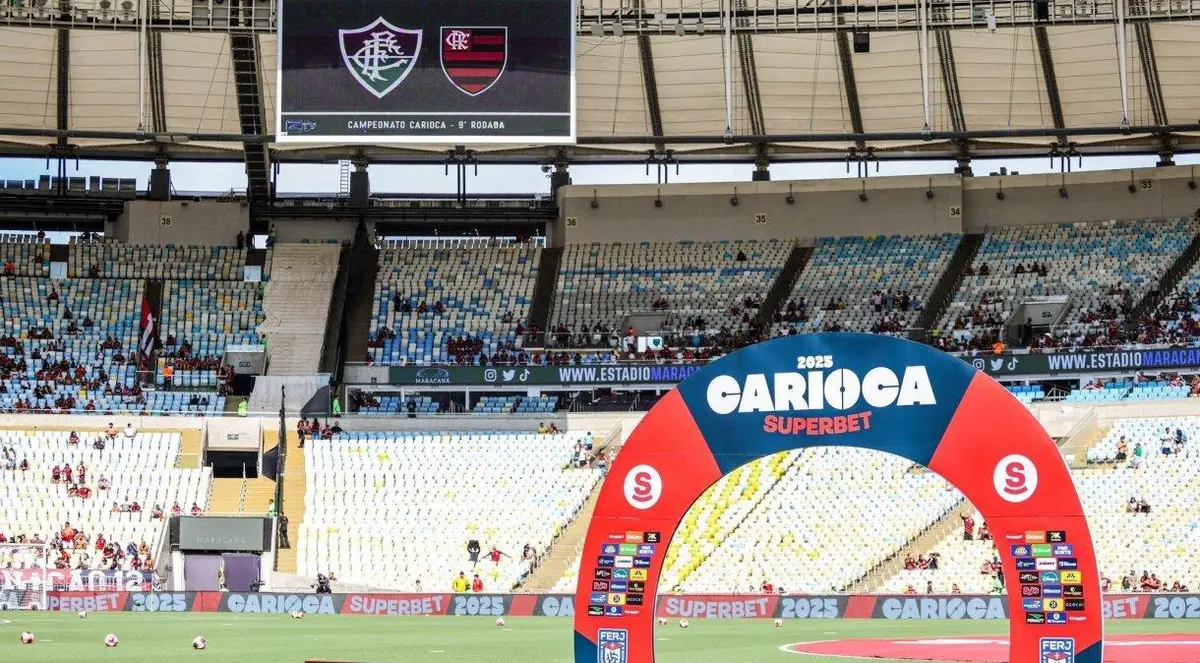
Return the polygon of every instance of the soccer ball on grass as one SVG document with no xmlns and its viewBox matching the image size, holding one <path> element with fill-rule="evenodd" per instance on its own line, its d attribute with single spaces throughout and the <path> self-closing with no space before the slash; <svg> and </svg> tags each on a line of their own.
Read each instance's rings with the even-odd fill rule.
<svg viewBox="0 0 1200 663">
<path fill-rule="evenodd" d="M 198 636 L 193 639 L 192 643 L 192 647 L 197 650 L 201 650 L 205 649 L 207 644 L 206 639 L 202 636 Z"/>
<path fill-rule="evenodd" d="M 679 627 L 685 629 L 689 628 L 689 623 L 687 619 L 682 619 L 679 623 Z"/>
<path fill-rule="evenodd" d="M 25 631 L 20 634 L 21 643 L 26 645 L 33 644 L 35 640 L 34 636 L 31 632 Z"/>
<path fill-rule="evenodd" d="M 668 622 L 667 618 L 663 617 L 659 617 L 657 621 L 658 625 L 661 626 L 665 626 Z"/>
<path fill-rule="evenodd" d="M 115 634 L 111 634 L 106 635 L 104 639 L 104 645 L 110 648 L 118 646 L 119 642 L 118 638 Z"/>
<path fill-rule="evenodd" d="M 295 611 L 291 613 L 291 617 L 294 619 L 303 619 L 305 613 L 302 611 Z"/>
<path fill-rule="evenodd" d="M 774 622 L 774 627 L 777 628 L 781 628 L 784 624 L 782 619 L 775 619 Z"/>
<path fill-rule="evenodd" d="M 497 618 L 495 624 L 499 627 L 504 627 L 506 623 L 504 619 L 505 618 L 499 617 L 501 618 Z"/>
<path fill-rule="evenodd" d="M 79 618 L 83 619 L 87 619 L 88 614 L 86 610 L 80 610 L 78 613 Z"/>
</svg>

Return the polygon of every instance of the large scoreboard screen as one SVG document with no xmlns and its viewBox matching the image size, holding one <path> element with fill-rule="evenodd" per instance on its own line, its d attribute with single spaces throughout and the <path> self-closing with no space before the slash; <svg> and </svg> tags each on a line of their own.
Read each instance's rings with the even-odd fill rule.
<svg viewBox="0 0 1200 663">
<path fill-rule="evenodd" d="M 277 138 L 280 142 L 399 143 L 525 143 L 554 144 L 575 142 L 574 2 L 568 0 L 281 0 L 278 13 L 279 47 L 278 67 Z"/>
</svg>

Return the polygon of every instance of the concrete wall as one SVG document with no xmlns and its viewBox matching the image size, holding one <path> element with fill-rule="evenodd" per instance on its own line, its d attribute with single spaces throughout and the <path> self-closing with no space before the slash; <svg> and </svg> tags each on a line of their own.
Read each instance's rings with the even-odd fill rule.
<svg viewBox="0 0 1200 663">
<path fill-rule="evenodd" d="M 911 177 L 716 184 L 644 185 L 596 187 L 573 186 L 560 189 L 560 228 L 550 239 L 567 244 L 592 242 L 702 240 L 737 238 L 812 238 L 824 236 L 958 232 L 962 225 L 954 210 L 962 208 L 962 187 L 957 175 L 932 177 Z M 662 207 L 655 206 L 655 198 L 662 199 Z M 930 189 L 935 197 L 926 197 Z M 859 199 L 864 192 L 868 200 Z M 593 197 L 598 207 L 592 207 Z"/>
<path fill-rule="evenodd" d="M 138 200 L 126 204 L 125 212 L 108 232 L 124 243 L 141 245 L 234 246 L 238 232 L 249 229 L 249 207 L 237 202 L 224 203 L 207 201 L 202 203 L 178 201 L 166 202 Z"/>
<path fill-rule="evenodd" d="M 273 222 L 277 230 L 278 242 L 283 243 L 298 243 L 303 241 L 323 243 L 333 239 L 336 243 L 353 242 L 357 220 L 351 218 L 326 220 L 278 218 Z M 368 232 L 372 235 L 374 228 L 374 222 L 368 222 Z"/>
<path fill-rule="evenodd" d="M 1200 190 L 1192 189 L 1187 184 L 1192 178 L 1192 168 L 1184 167 L 1085 172 L 1066 175 L 1029 175 L 964 179 L 964 221 L 967 231 L 979 231 L 991 226 L 1011 226 L 1047 223 L 1193 216 L 1200 207 Z M 1060 195 L 1059 188 L 1066 189 L 1067 199 Z M 1131 182 L 1135 187 L 1132 194 L 1129 189 Z M 1003 201 L 996 196 L 1003 191 Z"/>
<path fill-rule="evenodd" d="M 1187 186 L 1194 177 L 1193 167 L 1087 172 L 1069 174 L 960 178 L 954 175 L 799 181 L 795 182 L 596 186 L 569 186 L 559 190 L 560 220 L 548 235 L 553 246 L 576 243 L 768 238 L 809 240 L 824 236 L 958 232 L 976 232 L 994 226 L 1106 220 L 1193 216 L 1200 207 L 1200 191 Z M 1060 187 L 1066 190 L 1067 198 L 1060 197 Z M 730 204 L 736 192 L 738 206 Z"/>
</svg>

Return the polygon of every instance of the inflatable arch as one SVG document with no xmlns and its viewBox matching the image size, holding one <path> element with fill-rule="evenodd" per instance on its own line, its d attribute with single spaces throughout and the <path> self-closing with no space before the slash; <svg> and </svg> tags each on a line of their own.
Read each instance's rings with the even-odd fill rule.
<svg viewBox="0 0 1200 663">
<path fill-rule="evenodd" d="M 683 516 L 705 490 L 728 472 L 757 458 L 784 451 L 817 446 L 850 446 L 887 452 L 928 467 L 958 488 L 982 514 L 992 532 L 1005 573 L 1010 616 L 1010 662 L 1101 663 L 1103 626 L 1100 581 L 1090 532 L 1067 466 L 1058 449 L 1026 407 L 997 383 L 961 360 L 924 345 L 885 336 L 837 333 L 785 337 L 744 348 L 703 368 L 663 397 L 631 434 L 605 480 L 586 536 L 577 588 L 574 649 L 576 663 L 651 663 L 654 659 L 654 608 L 665 553 Z"/>
</svg>

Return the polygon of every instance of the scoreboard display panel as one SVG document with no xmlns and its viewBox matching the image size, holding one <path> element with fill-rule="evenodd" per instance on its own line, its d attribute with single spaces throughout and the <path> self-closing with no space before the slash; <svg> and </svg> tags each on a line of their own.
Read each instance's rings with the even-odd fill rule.
<svg viewBox="0 0 1200 663">
<path fill-rule="evenodd" d="M 574 0 L 346 0 L 281 0 L 278 11 L 277 140 L 281 142 L 392 143 L 521 143 L 554 144 L 575 142 Z"/>
</svg>

